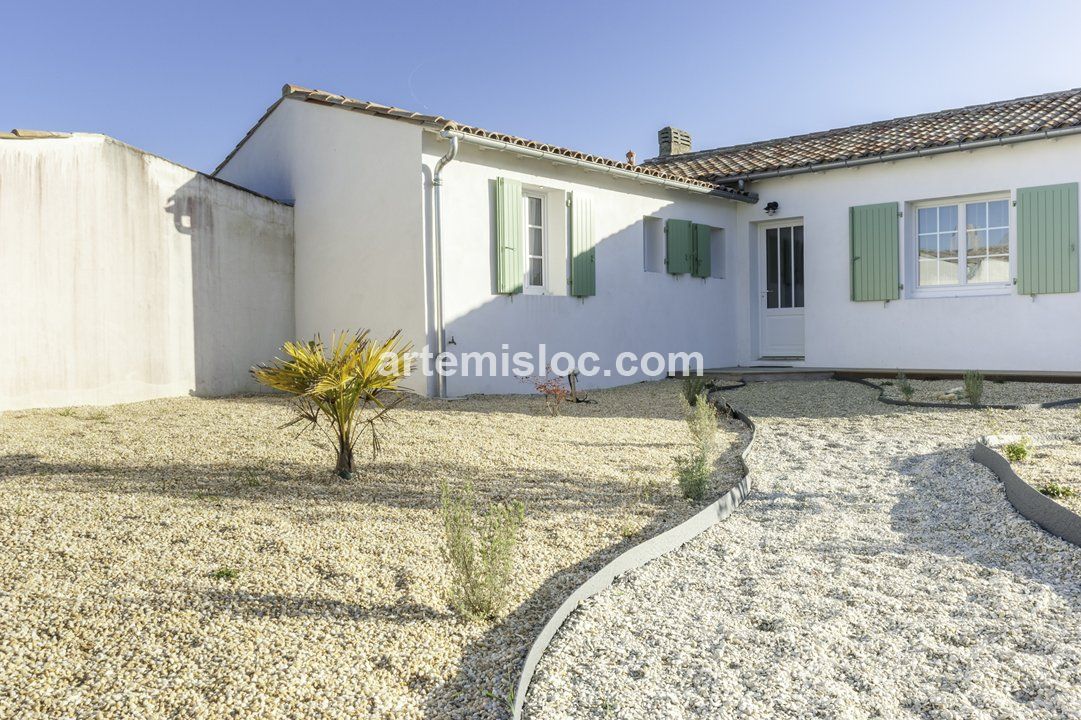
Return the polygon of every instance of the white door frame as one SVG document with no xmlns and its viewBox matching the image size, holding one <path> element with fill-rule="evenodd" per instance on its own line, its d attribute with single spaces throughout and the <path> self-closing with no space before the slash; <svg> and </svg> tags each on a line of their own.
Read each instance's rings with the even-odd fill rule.
<svg viewBox="0 0 1081 720">
<path fill-rule="evenodd" d="M 799 228 L 799 237 L 804 240 L 799 245 L 803 256 L 799 260 L 799 266 L 803 268 L 803 279 L 805 285 L 805 242 L 802 217 L 758 223 L 755 232 L 755 251 L 757 255 L 757 292 L 755 296 L 758 325 L 758 342 L 757 355 L 760 360 L 782 359 L 792 361 L 802 361 L 805 353 L 804 318 L 805 313 L 803 297 L 797 297 L 795 280 L 797 263 L 795 256 L 797 246 L 795 230 L 789 234 L 789 261 L 786 266 L 779 257 L 775 264 L 778 275 L 774 288 L 769 288 L 766 278 L 767 272 L 767 233 L 771 230 L 777 230 L 776 238 L 771 238 L 781 252 L 783 228 Z M 782 282 L 781 275 L 787 272 L 787 282 Z"/>
</svg>

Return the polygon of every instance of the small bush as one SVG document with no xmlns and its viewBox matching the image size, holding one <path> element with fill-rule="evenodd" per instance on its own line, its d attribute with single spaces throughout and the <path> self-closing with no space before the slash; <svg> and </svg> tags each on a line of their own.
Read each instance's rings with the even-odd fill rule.
<svg viewBox="0 0 1081 720">
<path fill-rule="evenodd" d="M 686 422 L 696 448 L 711 460 L 715 453 L 718 416 L 716 408 L 709 401 L 704 392 L 697 396 L 695 404 L 685 404 Z"/>
<path fill-rule="evenodd" d="M 915 390 L 911 384 L 903 371 L 899 370 L 897 377 L 897 384 L 899 390 L 906 401 L 910 400 L 915 393 Z"/>
<path fill-rule="evenodd" d="M 222 567 L 213 571 L 210 575 L 211 578 L 217 580 L 226 580 L 233 581 L 239 578 L 239 572 L 237 569 L 228 567 Z"/>
<path fill-rule="evenodd" d="M 703 392 L 698 395 L 693 405 L 683 397 L 687 425 L 693 441 L 694 447 L 685 455 L 675 457 L 677 479 L 684 497 L 696 501 L 701 500 L 708 490 L 712 463 L 716 454 L 716 438 L 718 417 L 716 409 L 708 400 L 707 395 Z"/>
<path fill-rule="evenodd" d="M 443 554 L 451 569 L 451 605 L 464 616 L 476 619 L 496 618 L 506 605 L 514 570 L 514 560 L 518 534 L 524 519 L 524 508 L 519 501 L 507 504 L 491 503 L 482 519 L 477 517 L 472 490 L 468 484 L 462 493 L 452 493 L 446 482 L 441 485 L 441 513 L 445 535 Z"/>
<path fill-rule="evenodd" d="M 699 501 L 705 496 L 709 486 L 710 470 L 707 458 L 696 450 L 689 452 L 683 456 L 676 456 L 675 460 L 677 471 L 677 477 L 679 485 L 684 497 L 691 500 Z"/>
<path fill-rule="evenodd" d="M 681 390 L 683 398 L 689 406 L 695 406 L 699 396 L 705 394 L 708 383 L 705 377 L 698 375 L 688 375 L 683 378 L 681 385 Z"/>
<path fill-rule="evenodd" d="M 964 393 L 971 405 L 979 405 L 982 397 L 984 386 L 984 377 L 982 373 L 978 371 L 971 370 L 964 373 Z"/>
<path fill-rule="evenodd" d="M 551 376 L 547 374 L 533 378 L 534 389 L 545 398 L 546 407 L 550 415 L 557 416 L 561 415 L 561 406 L 571 395 L 571 390 L 567 383 L 566 379 L 561 376 Z"/>
<path fill-rule="evenodd" d="M 1077 491 L 1070 487 L 1053 481 L 1049 481 L 1039 488 L 1039 491 L 1046 496 L 1055 499 L 1070 498 L 1078 495 Z"/>
<path fill-rule="evenodd" d="M 1009 443 L 1003 446 L 1003 450 L 1006 457 L 1011 463 L 1020 463 L 1025 461 L 1029 457 L 1030 449 L 1030 441 L 1026 438 L 1022 438 L 1021 440 Z"/>
</svg>

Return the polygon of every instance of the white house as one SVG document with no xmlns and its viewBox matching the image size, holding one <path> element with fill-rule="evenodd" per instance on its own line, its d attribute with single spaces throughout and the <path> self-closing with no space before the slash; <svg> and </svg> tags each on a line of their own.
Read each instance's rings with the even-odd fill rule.
<svg viewBox="0 0 1081 720">
<path fill-rule="evenodd" d="M 519 351 L 597 355 L 591 387 L 622 383 L 651 374 L 639 364 L 620 374 L 620 354 L 698 353 L 705 368 L 763 364 L 831 368 L 1009 372 L 1081 370 L 1081 296 L 1078 292 L 1078 183 L 1081 178 L 1081 89 L 731 147 L 692 152 L 690 134 L 670 127 L 660 131 L 660 155 L 643 163 L 619 162 L 407 111 L 290 85 L 214 173 L 213 179 L 186 171 L 176 178 L 211 193 L 208 207 L 241 201 L 261 228 L 287 218 L 290 233 L 256 231 L 241 242 L 213 230 L 213 247 L 251 256 L 247 267 L 219 264 L 193 292 L 196 306 L 213 290 L 216 325 L 242 328 L 243 348 L 214 369 L 215 383 L 201 383 L 186 369 L 161 386 L 160 393 L 221 391 L 251 387 L 241 365 L 287 339 L 363 327 L 382 336 L 399 329 L 416 345 L 461 361 L 469 354 L 512 355 Z M 41 216 L 41 202 L 28 183 L 71 175 L 71 162 L 36 172 L 50 178 L 33 180 L 29 152 L 0 137 L 0 183 L 17 198 L 0 213 L 0 269 L 12 258 L 11 226 L 56 254 L 73 252 L 29 221 L 12 226 L 12 213 Z M 427 394 L 522 391 L 529 388 L 502 367 L 484 373 L 477 366 L 447 378 L 415 376 L 411 387 Z M 279 322 L 245 323 L 248 287 Z M 8 289 L 34 281 L 26 254 Z M 6 368 L 0 388 L 22 387 L 22 370 Z M 191 354 L 186 340 L 146 352 Z M 85 390 L 96 381 L 83 377 L 84 396 L 102 402 L 116 394 Z M 123 382 L 154 388 L 136 367 Z M 136 255 L 145 251 L 138 244 L 121 244 L 113 252 Z M 289 268 L 280 268 L 282 241 L 293 251 Z M 7 408 L 34 401 L 0 398 Z M 112 211 L 127 216 L 133 211 L 116 201 Z M 103 174 L 100 183 L 119 182 L 115 173 Z M 71 293 L 53 303 L 78 303 Z M 146 182 L 128 172 L 123 183 Z M 49 200 L 63 203 L 63 188 Z"/>
<path fill-rule="evenodd" d="M 214 175 L 295 205 L 297 333 L 301 336 L 362 324 L 382 333 L 402 327 L 408 336 L 454 354 L 537 347 L 599 354 L 606 370 L 620 352 L 699 351 L 707 367 L 782 363 L 809 367 L 1010 371 L 1075 371 L 1081 369 L 1081 301 L 1078 291 L 1078 183 L 1081 171 L 1081 91 L 1075 90 L 733 147 L 691 152 L 689 134 L 672 128 L 661 130 L 661 155 L 641 165 L 630 165 L 410 112 L 289 85 Z M 441 390 L 451 395 L 520 389 L 513 377 L 455 377 Z M 627 382 L 614 374 L 593 378 L 595 384 Z"/>
</svg>

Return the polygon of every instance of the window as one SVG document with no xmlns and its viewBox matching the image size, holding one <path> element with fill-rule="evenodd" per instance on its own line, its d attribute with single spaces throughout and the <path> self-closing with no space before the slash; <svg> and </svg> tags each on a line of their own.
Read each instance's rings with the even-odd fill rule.
<svg viewBox="0 0 1081 720">
<path fill-rule="evenodd" d="M 712 228 L 710 233 L 711 255 L 711 268 L 710 277 L 721 279 L 725 278 L 725 267 L 726 261 L 724 235 L 724 229 L 720 228 Z"/>
<path fill-rule="evenodd" d="M 792 226 L 768 228 L 765 232 L 765 275 L 766 303 L 768 309 L 787 308 L 803 308 L 804 302 L 803 226 Z"/>
<path fill-rule="evenodd" d="M 1009 198 L 981 199 L 964 202 L 926 204 L 917 206 L 916 248 L 917 266 L 917 287 L 922 288 L 999 284 L 1008 284 L 1010 280 L 1009 241 Z"/>
<path fill-rule="evenodd" d="M 646 216 L 643 220 L 643 267 L 646 272 L 663 273 L 665 269 L 665 245 L 664 222 L 661 218 Z"/>
<path fill-rule="evenodd" d="M 524 287 L 535 292 L 543 292 L 545 285 L 545 248 L 546 244 L 545 229 L 545 200 L 543 195 L 539 194 L 525 193 L 523 197 L 523 216 L 525 224 L 524 238 L 525 246 Z"/>
</svg>

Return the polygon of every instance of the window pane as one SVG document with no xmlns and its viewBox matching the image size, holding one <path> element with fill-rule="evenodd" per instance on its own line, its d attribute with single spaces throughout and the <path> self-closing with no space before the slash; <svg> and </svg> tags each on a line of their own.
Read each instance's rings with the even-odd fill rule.
<svg viewBox="0 0 1081 720">
<path fill-rule="evenodd" d="M 923 208 L 918 211 L 918 232 L 922 234 L 937 231 L 937 211 L 933 208 Z"/>
<path fill-rule="evenodd" d="M 949 231 L 955 231 L 957 228 L 957 206 L 950 206 L 939 207 L 939 226 L 938 228 L 940 232 Z"/>
<path fill-rule="evenodd" d="M 967 260 L 966 277 L 966 282 L 971 284 L 987 282 L 986 277 L 986 270 L 984 263 L 985 258 L 981 257 L 970 258 Z"/>
<path fill-rule="evenodd" d="M 987 271 L 987 282 L 1008 282 L 1010 278 L 1009 260 L 1008 256 L 991 256 L 986 259 L 985 264 Z"/>
<path fill-rule="evenodd" d="M 529 284 L 535 286 L 543 286 L 543 260 L 540 258 L 530 258 L 530 277 Z"/>
<path fill-rule="evenodd" d="M 538 226 L 542 225 L 542 199 L 535 197 L 528 197 L 528 224 Z"/>
<path fill-rule="evenodd" d="M 966 205 L 966 224 L 968 228 L 987 228 L 987 207 L 986 203 L 970 203 Z"/>
<path fill-rule="evenodd" d="M 1004 227 L 1008 226 L 1008 212 L 1009 204 L 1007 200 L 999 200 L 988 203 L 988 223 L 989 227 Z"/>
<path fill-rule="evenodd" d="M 1009 232 L 1007 228 L 989 230 L 988 235 L 988 252 L 991 254 L 1008 254 L 1009 246 Z"/>
<path fill-rule="evenodd" d="M 766 265 L 765 272 L 766 278 L 767 308 L 778 308 L 778 272 L 777 229 L 768 229 L 766 233 Z"/>
<path fill-rule="evenodd" d="M 937 257 L 938 237 L 935 233 L 930 235 L 921 235 L 919 238 L 919 253 L 921 257 Z"/>
<path fill-rule="evenodd" d="M 540 256 L 543 254 L 543 229 L 531 227 L 529 230 L 529 255 Z"/>
<path fill-rule="evenodd" d="M 940 234 L 940 249 L 939 284 L 946 285 L 954 285 L 960 283 L 959 270 L 958 236 L 956 232 Z"/>
<path fill-rule="evenodd" d="M 988 231 L 984 230 L 969 230 L 967 234 L 968 238 L 967 249 L 968 253 L 973 254 L 982 254 L 986 253 L 987 243 Z"/>
<path fill-rule="evenodd" d="M 804 307 L 804 275 L 803 252 L 803 226 L 793 228 L 794 259 L 794 307 Z"/>
<path fill-rule="evenodd" d="M 791 260 L 792 248 L 792 236 L 790 227 L 780 228 L 780 308 L 792 307 L 793 296 L 792 289 L 792 264 Z"/>
<path fill-rule="evenodd" d="M 944 257 L 951 256 L 956 258 L 958 251 L 957 235 L 954 231 L 950 233 L 943 233 L 939 235 L 940 256 Z"/>
</svg>

